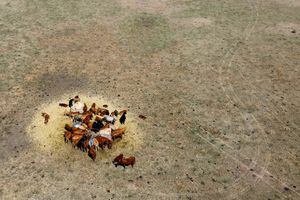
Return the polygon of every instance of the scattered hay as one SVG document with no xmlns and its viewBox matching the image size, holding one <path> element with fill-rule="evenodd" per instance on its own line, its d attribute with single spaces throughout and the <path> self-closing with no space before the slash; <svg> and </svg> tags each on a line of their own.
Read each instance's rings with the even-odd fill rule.
<svg viewBox="0 0 300 200">
<path fill-rule="evenodd" d="M 67 102 L 69 97 L 74 96 L 73 94 L 69 96 L 65 96 L 59 100 L 55 100 L 48 104 L 44 104 L 40 106 L 37 110 L 37 112 L 33 115 L 31 124 L 26 129 L 27 134 L 32 142 L 32 147 L 40 151 L 50 152 L 53 154 L 60 154 L 69 155 L 73 154 L 79 151 L 72 148 L 70 148 L 71 144 L 66 144 L 63 137 L 64 131 L 64 125 L 67 123 L 71 123 L 71 119 L 70 119 L 63 114 L 69 110 L 69 108 L 60 107 L 59 103 L 63 102 Z M 122 139 L 114 141 L 112 149 L 99 150 L 97 153 L 98 154 L 97 159 L 109 158 L 119 153 L 130 153 L 134 151 L 141 145 L 142 139 L 140 132 L 137 130 L 137 126 L 133 120 L 132 114 L 129 112 L 127 115 L 127 119 L 125 123 L 126 127 L 126 131 Z M 120 110 L 125 108 L 118 108 L 102 98 L 98 97 L 89 97 L 80 95 L 81 101 L 87 104 L 88 107 L 90 107 L 92 103 L 96 102 L 96 105 L 101 106 L 107 104 L 109 110 Z M 50 115 L 50 119 L 48 123 L 44 125 L 44 119 L 41 115 L 42 112 L 46 112 Z"/>
</svg>

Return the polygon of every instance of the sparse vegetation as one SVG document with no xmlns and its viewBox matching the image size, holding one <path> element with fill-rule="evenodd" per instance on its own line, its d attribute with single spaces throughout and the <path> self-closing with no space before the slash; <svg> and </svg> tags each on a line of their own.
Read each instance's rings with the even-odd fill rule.
<svg viewBox="0 0 300 200">
<path fill-rule="evenodd" d="M 269 1 L 247 0 L 181 0 L 169 1 L 151 0 L 147 1 L 127 0 L 76 0 L 0 0 L 0 78 L 1 82 L 0 147 L 1 174 L 0 183 L 0 199 L 125 199 L 252 199 L 299 199 L 300 178 L 299 165 L 299 84 L 300 25 L 299 4 L 293 0 L 275 0 Z M 63 127 L 64 121 L 56 115 L 57 101 L 77 94 L 97 102 L 106 99 L 103 103 L 129 109 L 129 118 L 138 123 L 137 140 L 131 140 L 131 130 L 120 142 L 117 149 L 97 155 L 97 159 L 93 162 L 63 143 L 63 135 L 55 135 L 55 130 Z M 119 149 L 137 158 L 134 168 L 116 169 L 112 164 L 112 159 L 119 154 Z M 39 127 L 45 127 L 41 112 L 47 112 L 50 116 L 47 130 Z M 54 121 L 62 126 L 50 126 Z"/>
</svg>

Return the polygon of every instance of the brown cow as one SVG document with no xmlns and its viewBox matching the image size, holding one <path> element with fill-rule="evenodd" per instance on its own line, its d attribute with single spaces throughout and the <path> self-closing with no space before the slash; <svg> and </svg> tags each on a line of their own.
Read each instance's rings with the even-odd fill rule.
<svg viewBox="0 0 300 200">
<path fill-rule="evenodd" d="M 88 131 L 74 128 L 72 133 L 74 134 L 72 135 L 85 135 L 87 132 Z"/>
<path fill-rule="evenodd" d="M 68 107 L 68 104 L 64 103 L 59 103 L 59 106 L 64 107 Z"/>
<path fill-rule="evenodd" d="M 87 106 L 84 102 L 83 113 L 86 113 L 88 108 L 87 107 Z"/>
<path fill-rule="evenodd" d="M 73 134 L 69 131 L 65 131 L 64 134 L 64 139 L 67 144 L 69 141 L 71 141 L 72 135 Z"/>
<path fill-rule="evenodd" d="M 73 129 L 70 125 L 66 124 L 65 123 L 65 127 L 64 127 L 66 131 L 68 131 L 72 133 L 73 131 Z"/>
<path fill-rule="evenodd" d="M 85 146 L 86 140 L 87 142 L 90 138 L 91 137 L 87 135 L 83 135 L 83 136 L 78 142 L 76 145 L 78 148 L 84 152 L 87 151 L 87 147 Z"/>
<path fill-rule="evenodd" d="M 96 114 L 97 110 L 96 108 L 96 104 L 94 102 L 89 110 L 91 112 L 95 114 Z"/>
<path fill-rule="evenodd" d="M 89 139 L 88 139 L 84 141 L 82 151 L 84 151 L 84 152 L 88 150 L 89 146 Z"/>
<path fill-rule="evenodd" d="M 96 158 L 96 153 L 93 147 L 90 147 L 88 151 L 88 155 L 94 162 Z"/>
<path fill-rule="evenodd" d="M 95 138 L 98 142 L 99 143 L 99 147 L 103 150 L 105 147 L 106 146 L 109 148 L 107 149 L 111 149 L 112 147 L 112 141 L 105 137 L 100 136 Z"/>
<path fill-rule="evenodd" d="M 97 114 L 101 115 L 99 116 L 109 115 L 109 110 L 108 110 L 104 108 L 98 108 L 97 110 Z"/>
<path fill-rule="evenodd" d="M 83 143 L 83 147 L 82 145 L 81 150 L 85 152 L 86 150 L 87 152 L 88 148 L 92 148 L 89 146 L 90 139 L 92 138 L 88 137 L 87 138 Z M 93 138 L 93 143 L 92 147 L 97 151 L 99 147 L 99 144 L 97 139 L 95 138 Z"/>
<path fill-rule="evenodd" d="M 70 125 L 66 124 L 65 123 L 65 127 L 64 127 L 66 131 L 68 131 L 75 134 L 84 134 L 88 131 L 80 129 L 79 128 L 71 127 Z"/>
<path fill-rule="evenodd" d="M 44 124 L 47 124 L 49 120 L 50 117 L 49 114 L 48 114 L 44 112 L 43 111 L 42 115 L 44 118 Z"/>
<path fill-rule="evenodd" d="M 74 147 L 76 147 L 76 146 L 83 136 L 84 135 L 78 134 L 72 134 L 72 136 L 71 140 L 73 144 Z"/>
<path fill-rule="evenodd" d="M 83 122 L 84 123 L 89 127 L 90 123 L 90 121 L 93 117 L 93 116 L 92 112 L 91 114 L 88 114 L 88 115 L 84 117 Z"/>
<path fill-rule="evenodd" d="M 123 158 L 123 154 L 121 154 L 116 157 L 115 158 L 113 161 L 113 165 L 114 163 L 116 167 L 117 165 L 116 164 L 121 162 L 122 158 Z"/>
<path fill-rule="evenodd" d="M 119 165 L 123 166 L 125 170 L 125 166 L 127 166 L 131 165 L 133 168 L 133 166 L 135 163 L 135 157 L 131 156 L 127 158 L 124 157 L 123 154 L 120 154 L 120 155 L 116 157 L 113 161 L 113 163 L 115 166 L 116 168 Z"/>
<path fill-rule="evenodd" d="M 113 140 L 114 140 L 118 138 L 122 139 L 122 135 L 125 133 L 126 127 L 122 127 L 124 128 L 119 128 L 115 130 L 112 130 L 111 135 Z"/>
<path fill-rule="evenodd" d="M 102 127 L 99 129 L 102 130 L 106 129 L 110 127 L 110 125 L 111 124 L 107 123 Z"/>
</svg>

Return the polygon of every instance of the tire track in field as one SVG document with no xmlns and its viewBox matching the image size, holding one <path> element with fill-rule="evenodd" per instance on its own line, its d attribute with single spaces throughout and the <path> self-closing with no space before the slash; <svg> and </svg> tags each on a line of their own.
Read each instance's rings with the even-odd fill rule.
<svg viewBox="0 0 300 200">
<path fill-rule="evenodd" d="M 234 50 L 228 50 L 223 60 L 223 64 L 219 69 L 219 76 L 221 84 L 223 91 L 231 103 L 238 102 L 242 105 L 245 106 L 238 96 L 235 92 L 231 84 L 229 82 L 229 85 L 231 89 L 231 95 L 234 97 L 230 97 L 228 90 L 224 87 L 225 83 L 222 74 L 222 67 L 224 68 L 225 67 L 229 68 L 235 55 L 233 54 L 239 49 L 238 45 L 238 41 L 232 49 Z M 267 169 L 268 166 L 270 161 L 270 153 L 266 155 L 266 160 L 263 167 L 258 166 L 261 172 L 262 173 L 255 173 L 256 177 L 257 177 L 256 182 L 262 181 L 278 192 L 285 197 L 287 196 L 281 192 L 281 190 L 276 188 L 273 183 L 274 183 L 273 179 L 282 186 L 282 187 L 288 185 L 277 178 L 274 177 Z M 251 8 L 256 11 L 255 12 L 256 17 L 254 22 L 250 28 L 249 32 L 245 36 L 244 41 L 247 41 L 251 35 L 258 21 L 259 15 L 257 7 L 258 6 L 254 3 L 252 6 L 250 1 L 246 1 L 253 7 Z M 250 114 L 251 117 L 255 122 L 261 131 L 264 134 L 264 130 L 258 121 L 253 114 Z M 229 53 L 233 53 L 232 54 L 227 65 L 225 60 L 227 56 Z M 257 149 L 254 161 L 252 162 L 256 162 L 257 156 L 260 156 L 258 147 Z M 245 118 L 245 113 L 244 115 L 240 109 L 239 110 L 239 111 L 242 117 Z M 292 190 L 295 195 L 300 196 L 295 190 Z M 244 188 L 242 192 L 242 193 L 246 191 L 247 189 L 248 188 Z M 234 198 L 237 197 L 237 194 L 233 196 L 229 196 Z M 265 178 L 265 174 L 266 174 L 270 177 Z M 240 160 L 236 158 L 236 161 L 240 162 Z M 249 25 L 248 23 L 247 28 Z M 265 138 L 264 141 L 266 141 Z M 272 179 L 269 178 L 272 177 Z"/>
</svg>

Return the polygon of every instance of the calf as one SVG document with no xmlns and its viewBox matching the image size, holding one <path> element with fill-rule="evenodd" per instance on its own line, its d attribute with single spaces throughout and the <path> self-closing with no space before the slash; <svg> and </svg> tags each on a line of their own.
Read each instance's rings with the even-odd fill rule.
<svg viewBox="0 0 300 200">
<path fill-rule="evenodd" d="M 50 117 L 49 114 L 48 114 L 44 112 L 43 111 L 42 115 L 44 118 L 44 124 L 47 124 L 49 120 Z"/>
</svg>

